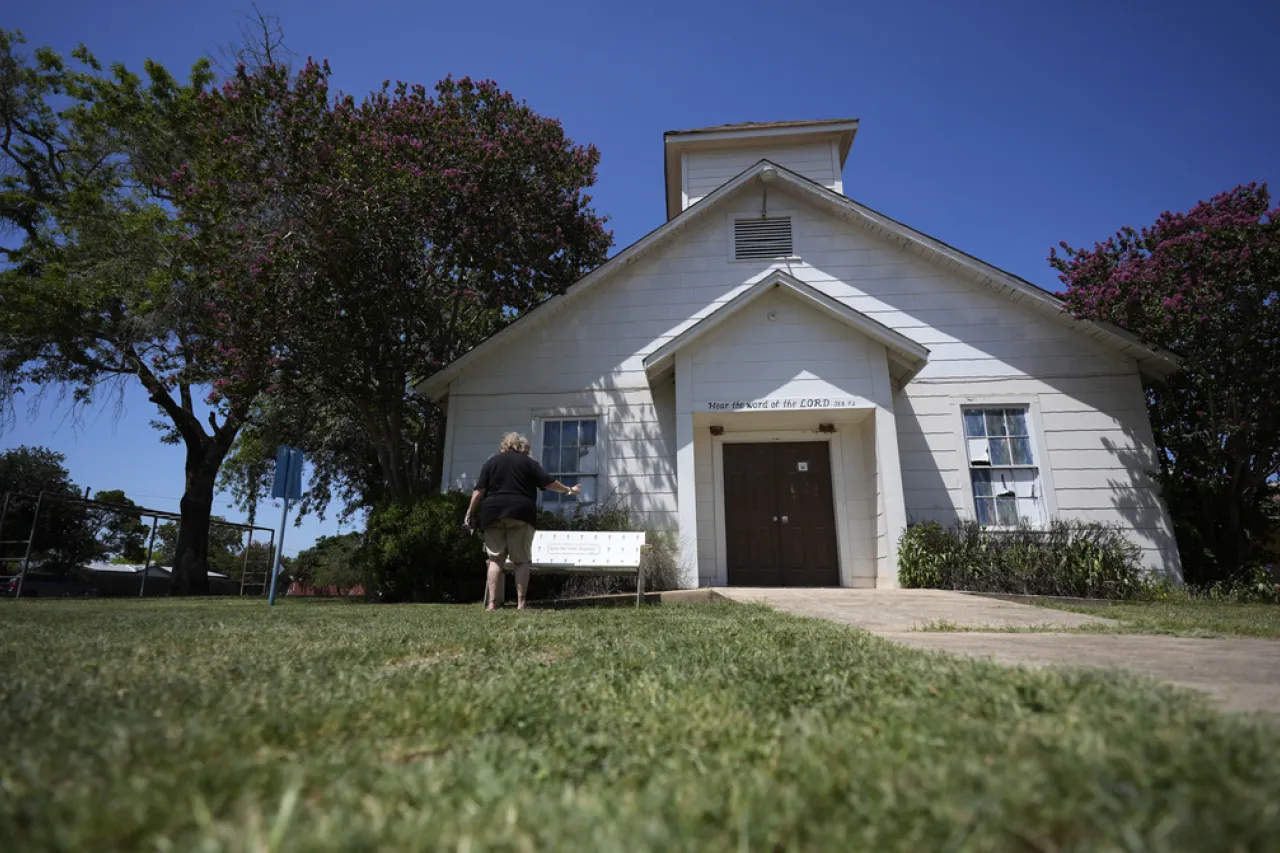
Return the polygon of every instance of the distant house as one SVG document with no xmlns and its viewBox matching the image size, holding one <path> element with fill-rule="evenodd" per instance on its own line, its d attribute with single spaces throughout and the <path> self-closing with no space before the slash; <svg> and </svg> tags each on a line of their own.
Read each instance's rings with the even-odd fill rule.
<svg viewBox="0 0 1280 853">
<path fill-rule="evenodd" d="M 84 578 L 96 588 L 102 596 L 137 596 L 142 586 L 144 568 L 143 564 L 118 564 L 96 561 L 85 566 L 82 572 Z M 145 591 L 146 595 L 168 595 L 172 581 L 172 569 L 153 564 L 145 572 L 146 582 Z M 210 594 L 220 595 L 239 594 L 239 582 L 222 573 L 209 571 Z"/>
<path fill-rule="evenodd" d="M 348 588 L 339 587 L 334 585 L 318 587 L 298 581 L 292 581 L 288 587 L 287 595 L 293 597 L 363 597 L 366 593 L 365 588 L 360 585 Z"/>
<path fill-rule="evenodd" d="M 726 125 L 665 134 L 666 222 L 569 288 L 421 383 L 418 392 L 447 406 L 443 483 L 468 490 L 505 430 L 530 431 L 537 459 L 563 482 L 581 484 L 584 503 L 615 494 L 644 526 L 678 531 L 686 586 L 757 585 L 896 587 L 898 537 L 912 521 L 974 519 L 993 529 L 1072 518 L 1114 523 L 1125 528 L 1153 571 L 1181 575 L 1169 517 L 1148 472 L 1157 465 L 1141 380 L 1175 372 L 1178 360 L 1117 327 L 1074 319 L 1057 296 L 849 198 L 841 175 L 858 127 L 853 120 Z M 567 499 L 547 493 L 542 502 L 555 510 Z"/>
</svg>

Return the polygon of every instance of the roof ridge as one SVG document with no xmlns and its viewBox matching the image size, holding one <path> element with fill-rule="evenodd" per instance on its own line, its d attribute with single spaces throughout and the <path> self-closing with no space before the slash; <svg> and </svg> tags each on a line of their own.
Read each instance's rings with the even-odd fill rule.
<svg viewBox="0 0 1280 853">
<path fill-rule="evenodd" d="M 794 127 L 800 128 L 831 124 L 838 124 L 857 123 L 859 118 L 831 118 L 829 119 L 808 119 L 789 121 L 749 122 L 740 122 L 685 129 L 671 130 L 665 132 L 664 136 L 696 133 L 729 131 L 734 130 L 767 129 Z"/>
</svg>

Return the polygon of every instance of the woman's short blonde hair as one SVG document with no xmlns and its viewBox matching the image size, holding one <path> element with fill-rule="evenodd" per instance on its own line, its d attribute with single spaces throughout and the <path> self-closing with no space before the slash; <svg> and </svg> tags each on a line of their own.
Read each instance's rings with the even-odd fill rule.
<svg viewBox="0 0 1280 853">
<path fill-rule="evenodd" d="M 531 449 L 530 442 L 525 436 L 516 432 L 509 432 L 504 435 L 500 445 L 500 452 L 513 451 L 528 454 Z"/>
</svg>

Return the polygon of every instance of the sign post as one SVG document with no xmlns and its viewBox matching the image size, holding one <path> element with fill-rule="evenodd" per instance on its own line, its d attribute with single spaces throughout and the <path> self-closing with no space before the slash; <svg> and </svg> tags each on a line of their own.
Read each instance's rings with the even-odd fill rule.
<svg viewBox="0 0 1280 853">
<path fill-rule="evenodd" d="M 301 474 L 303 462 L 303 453 L 298 449 L 283 445 L 278 448 L 272 493 L 273 497 L 282 499 L 282 514 L 280 536 L 275 555 L 269 590 L 269 606 L 274 606 L 277 582 L 282 566 L 282 554 L 290 500 L 295 500 L 301 497 Z"/>
</svg>

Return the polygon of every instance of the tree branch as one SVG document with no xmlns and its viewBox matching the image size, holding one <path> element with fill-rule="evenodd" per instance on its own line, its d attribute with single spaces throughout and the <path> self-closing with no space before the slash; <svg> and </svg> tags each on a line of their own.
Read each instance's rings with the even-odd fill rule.
<svg viewBox="0 0 1280 853">
<path fill-rule="evenodd" d="M 155 375 L 133 349 L 129 348 L 126 352 L 126 357 L 134 366 L 134 371 L 148 392 L 151 400 L 159 406 L 169 416 L 189 447 L 198 447 L 207 442 L 208 438 L 198 420 L 174 401 L 162 382 Z"/>
</svg>

